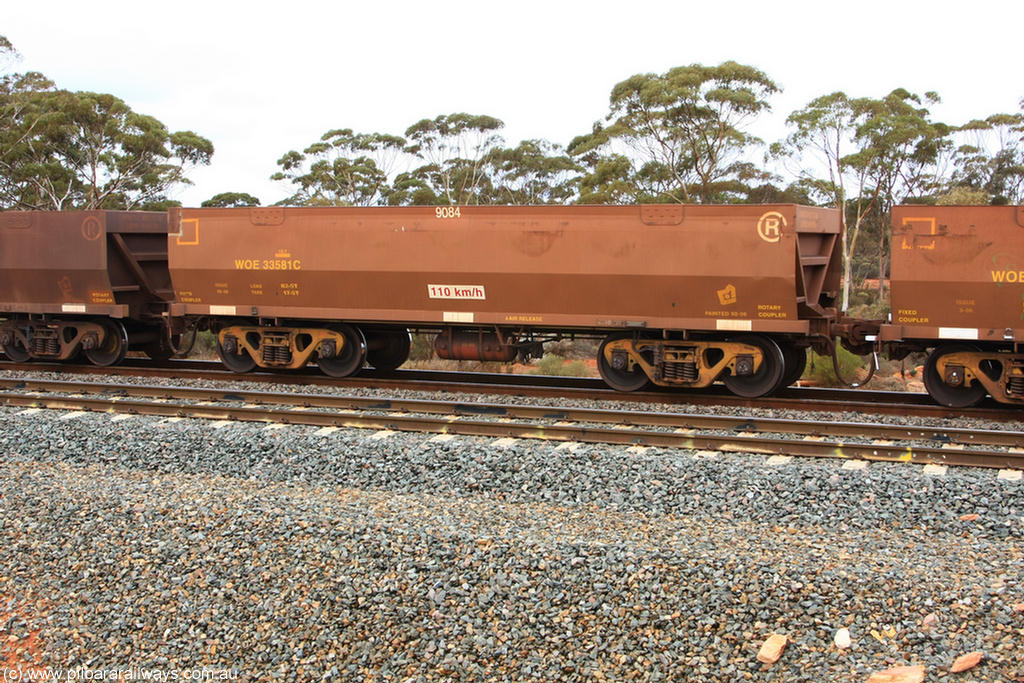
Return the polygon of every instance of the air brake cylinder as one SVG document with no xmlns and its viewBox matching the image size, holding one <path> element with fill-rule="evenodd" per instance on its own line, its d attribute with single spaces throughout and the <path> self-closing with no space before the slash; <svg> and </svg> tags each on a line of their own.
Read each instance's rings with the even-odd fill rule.
<svg viewBox="0 0 1024 683">
<path fill-rule="evenodd" d="M 434 345 L 435 351 L 439 358 L 451 360 L 468 360 L 510 362 L 516 357 L 516 347 L 510 344 L 503 344 L 497 334 L 479 331 L 465 331 L 448 328 L 441 334 L 436 337 Z"/>
</svg>

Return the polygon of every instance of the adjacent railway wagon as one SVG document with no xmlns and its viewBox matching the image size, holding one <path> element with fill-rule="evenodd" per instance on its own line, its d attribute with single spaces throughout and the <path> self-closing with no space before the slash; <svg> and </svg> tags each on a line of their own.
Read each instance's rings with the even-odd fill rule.
<svg viewBox="0 0 1024 683">
<path fill-rule="evenodd" d="M 256 367 L 298 368 L 313 360 L 328 374 L 344 377 L 368 363 L 378 367 L 396 367 L 408 357 L 410 329 L 437 332 L 435 349 L 442 358 L 508 361 L 541 354 L 541 344 L 568 334 L 601 337 L 598 365 L 605 382 L 620 390 L 634 390 L 648 384 L 701 387 L 720 379 L 738 395 L 760 396 L 796 379 L 803 370 L 807 346 L 825 344 L 836 329 L 833 301 L 840 271 L 836 243 L 842 226 L 836 210 L 789 205 L 730 206 L 651 205 L 631 206 L 171 209 L 168 261 L 176 297 L 169 309 L 172 319 L 201 319 L 217 333 L 221 359 L 240 373 Z"/>
<path fill-rule="evenodd" d="M 172 354 L 164 341 L 167 307 L 173 295 L 167 263 L 167 213 L 158 212 L 87 211 L 79 212 L 28 212 L 0 212 L 0 346 L 8 357 L 19 362 L 31 358 L 66 360 L 83 352 L 94 364 L 109 365 L 121 361 L 130 345 L 141 348 L 154 357 L 168 357 Z"/>
<path fill-rule="evenodd" d="M 900 358 L 913 351 L 930 351 L 923 371 L 926 389 L 939 402 L 956 408 L 975 404 L 987 394 L 1002 402 L 1024 404 L 1024 299 L 1024 207 L 994 206 L 902 206 L 893 208 L 891 252 L 891 323 L 881 327 L 881 338 L 889 347 L 890 356 Z"/>
</svg>

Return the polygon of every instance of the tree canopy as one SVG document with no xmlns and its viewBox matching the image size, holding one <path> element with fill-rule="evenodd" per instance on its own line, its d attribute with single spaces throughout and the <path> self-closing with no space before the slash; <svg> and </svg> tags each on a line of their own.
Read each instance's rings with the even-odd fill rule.
<svg viewBox="0 0 1024 683">
<path fill-rule="evenodd" d="M 744 154 L 762 142 L 744 128 L 759 114 L 769 109 L 768 98 L 780 88 L 761 70 L 729 61 L 714 67 L 696 64 L 672 69 L 663 74 L 637 74 L 612 88 L 607 126 L 598 123 L 590 135 L 579 137 L 570 144 L 570 153 L 587 158 L 591 171 L 582 184 L 590 191 L 583 199 L 628 194 L 641 201 L 710 203 L 734 200 L 743 196 L 751 184 L 768 178 Z M 603 149 L 607 153 L 589 154 Z"/>
<path fill-rule="evenodd" d="M 503 122 L 491 116 L 454 113 L 413 123 L 402 136 L 379 133 L 361 134 L 347 128 L 329 131 L 302 152 L 290 151 L 277 161 L 281 169 L 270 178 L 291 183 L 294 193 L 282 203 L 305 205 L 392 205 L 565 203 L 574 200 L 577 166 L 559 146 L 544 140 L 525 140 L 514 148 L 507 148 L 498 132 Z"/>
<path fill-rule="evenodd" d="M 220 193 L 201 203 L 201 208 L 226 208 L 249 207 L 257 207 L 261 205 L 260 199 L 247 193 L 239 192 L 226 192 Z"/>
<path fill-rule="evenodd" d="M 0 77 L 0 207 L 22 209 L 132 209 L 168 203 L 172 189 L 189 183 L 186 172 L 195 166 L 208 164 L 214 152 L 212 142 L 190 131 L 170 132 L 163 123 L 152 117 L 134 112 L 124 101 L 110 94 L 62 90 L 40 73 L 12 73 Z M 2 39 L 0 51 L 14 52 L 8 40 Z"/>
<path fill-rule="evenodd" d="M 1021 112 L 994 114 L 982 120 L 973 120 L 956 128 L 953 136 L 961 142 L 954 154 L 954 169 L 949 181 L 950 191 L 940 197 L 947 203 L 958 196 L 965 200 L 969 197 L 973 203 L 1024 204 L 1024 99 L 1020 101 Z"/>
<path fill-rule="evenodd" d="M 281 168 L 271 179 L 290 181 L 296 190 L 286 202 L 305 205 L 369 205 L 386 203 L 392 191 L 389 180 L 395 161 L 401 154 L 406 144 L 405 139 L 397 136 L 376 133 L 358 134 L 347 128 L 328 131 L 317 141 L 301 152 L 289 151 L 276 162 Z"/>
<path fill-rule="evenodd" d="M 423 119 L 409 127 L 404 134 L 410 143 L 406 151 L 423 164 L 400 176 L 398 184 L 406 199 L 415 204 L 489 204 L 494 190 L 492 179 L 488 172 L 488 155 L 505 143 L 497 131 L 504 127 L 504 122 L 491 116 L 453 113 L 430 119 Z"/>
</svg>

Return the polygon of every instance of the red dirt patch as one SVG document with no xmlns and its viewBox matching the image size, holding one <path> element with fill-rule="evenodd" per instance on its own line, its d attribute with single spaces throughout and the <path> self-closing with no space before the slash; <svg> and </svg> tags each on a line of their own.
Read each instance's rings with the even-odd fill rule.
<svg viewBox="0 0 1024 683">
<path fill-rule="evenodd" d="M 0 593 L 0 622 L 5 623 L 17 616 L 30 625 L 27 636 L 21 638 L 13 634 L 6 634 L 0 642 L 0 661 L 6 669 L 18 669 L 22 672 L 36 671 L 41 672 L 46 668 L 40 665 L 42 658 L 41 649 L 43 641 L 40 636 L 43 628 L 30 628 L 42 620 L 38 610 L 47 607 L 43 601 L 32 604 L 19 605 L 17 599 Z"/>
</svg>

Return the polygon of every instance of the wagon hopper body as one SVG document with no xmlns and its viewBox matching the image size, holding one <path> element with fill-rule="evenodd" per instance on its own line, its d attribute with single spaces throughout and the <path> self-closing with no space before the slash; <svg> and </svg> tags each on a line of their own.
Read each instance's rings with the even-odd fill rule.
<svg viewBox="0 0 1024 683">
<path fill-rule="evenodd" d="M 1024 403 L 1024 358 L 1019 349 L 1024 340 L 1024 206 L 902 206 L 893 208 L 891 254 L 891 323 L 882 327 L 881 339 L 890 345 L 892 356 L 901 357 L 912 351 L 931 350 L 925 365 L 924 381 L 928 390 L 940 403 L 960 408 L 975 403 L 987 394 L 1002 402 Z"/>
<path fill-rule="evenodd" d="M 93 362 L 105 365 L 120 361 L 131 343 L 152 350 L 160 341 L 168 301 L 173 294 L 167 263 L 167 217 L 166 213 L 111 211 L 55 212 L 27 211 L 0 213 L 0 345 L 8 357 L 17 360 L 36 358 L 64 360 L 83 350 Z"/>
<path fill-rule="evenodd" d="M 441 357 L 509 360 L 533 349 L 548 333 L 596 333 L 607 337 L 598 360 L 607 381 L 621 389 L 635 388 L 650 381 L 703 387 L 721 376 L 750 379 L 762 373 L 762 366 L 796 362 L 809 336 L 828 333 L 838 273 L 835 244 L 841 228 L 837 211 L 791 205 L 747 206 L 640 206 L 172 209 L 169 260 L 176 297 L 172 316 L 207 316 L 217 333 L 225 363 L 240 371 L 254 366 L 298 367 L 313 359 L 330 374 L 346 374 L 359 368 L 365 355 L 377 366 L 396 365 L 408 351 L 408 328 L 439 331 L 436 347 Z"/>
</svg>

